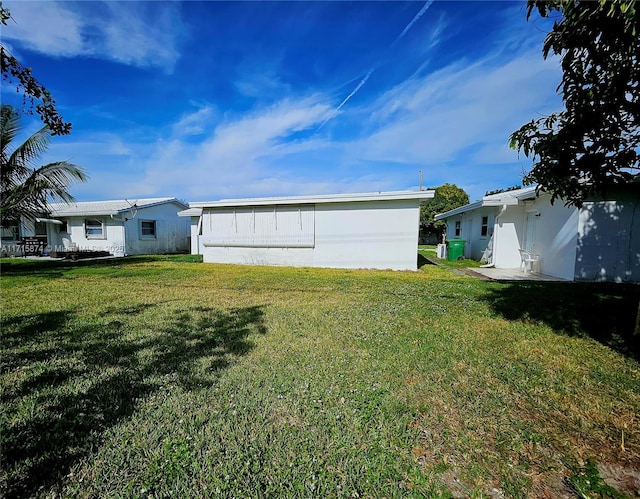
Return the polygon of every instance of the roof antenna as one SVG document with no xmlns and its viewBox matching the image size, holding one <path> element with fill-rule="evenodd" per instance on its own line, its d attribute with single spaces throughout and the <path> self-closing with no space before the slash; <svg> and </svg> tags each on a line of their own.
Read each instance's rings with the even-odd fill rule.
<svg viewBox="0 0 640 499">
<path fill-rule="evenodd" d="M 423 191 L 423 174 L 424 174 L 423 170 L 419 170 L 419 191 Z"/>
<path fill-rule="evenodd" d="M 125 201 L 129 204 L 130 207 L 127 213 L 131 216 L 125 217 L 124 218 L 123 222 L 127 222 L 136 218 L 138 210 L 137 201 L 137 200 L 133 202 L 133 204 L 127 199 L 125 197 Z"/>
</svg>

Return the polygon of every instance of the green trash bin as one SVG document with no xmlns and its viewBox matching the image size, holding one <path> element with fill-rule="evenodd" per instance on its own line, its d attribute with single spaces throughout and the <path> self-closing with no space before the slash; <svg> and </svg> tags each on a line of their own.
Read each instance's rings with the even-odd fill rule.
<svg viewBox="0 0 640 499">
<path fill-rule="evenodd" d="M 465 240 L 461 239 L 452 239 L 447 241 L 447 261 L 453 261 L 460 260 L 464 259 L 464 252 Z"/>
</svg>

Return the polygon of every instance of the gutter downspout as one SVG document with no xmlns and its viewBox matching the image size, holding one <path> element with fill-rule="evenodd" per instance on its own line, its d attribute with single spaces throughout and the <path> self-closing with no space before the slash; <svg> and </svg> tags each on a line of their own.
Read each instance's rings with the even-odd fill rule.
<svg viewBox="0 0 640 499">
<path fill-rule="evenodd" d="M 479 266 L 482 268 L 489 268 L 495 266 L 495 261 L 497 242 L 498 240 L 496 236 L 496 227 L 498 223 L 498 219 L 504 214 L 507 208 L 507 204 L 503 204 L 500 213 L 495 217 L 494 222 L 493 246 L 492 251 L 491 261 L 484 265 Z"/>
</svg>

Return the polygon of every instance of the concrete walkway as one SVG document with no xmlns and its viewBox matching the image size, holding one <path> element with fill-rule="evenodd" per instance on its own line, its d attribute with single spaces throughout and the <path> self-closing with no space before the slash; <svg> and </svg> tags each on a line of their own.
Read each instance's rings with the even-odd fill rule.
<svg viewBox="0 0 640 499">
<path fill-rule="evenodd" d="M 484 280 L 509 281 L 536 281 L 559 282 L 568 282 L 564 279 L 537 273 L 525 273 L 520 269 L 508 269 L 486 268 L 477 267 L 460 269 L 448 266 L 434 255 L 429 254 L 429 256 L 421 253 L 424 258 L 430 263 L 450 270 L 454 273 L 460 275 L 464 274 Z"/>
<path fill-rule="evenodd" d="M 512 281 L 545 281 L 566 282 L 565 279 L 531 272 L 525 273 L 520 269 L 508 269 L 486 268 L 475 267 L 464 269 L 465 274 L 487 280 Z"/>
</svg>

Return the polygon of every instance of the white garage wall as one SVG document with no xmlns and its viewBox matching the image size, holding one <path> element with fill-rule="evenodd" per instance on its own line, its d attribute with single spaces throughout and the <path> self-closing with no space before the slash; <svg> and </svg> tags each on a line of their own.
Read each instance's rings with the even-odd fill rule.
<svg viewBox="0 0 640 499">
<path fill-rule="evenodd" d="M 341 203 L 318 205 L 316 209 L 316 249 L 314 257 L 314 265 L 320 267 L 355 268 L 369 268 L 403 270 L 417 270 L 417 251 L 419 220 L 419 205 L 417 200 L 397 200 L 399 201 L 375 202 Z"/>
<path fill-rule="evenodd" d="M 294 206 L 278 206 L 274 217 L 274 207 L 250 207 L 235 210 L 235 221 L 233 208 L 205 208 L 203 212 L 203 233 L 204 249 L 203 258 L 205 262 L 345 268 L 369 268 L 403 270 L 415 270 L 417 266 L 417 250 L 419 219 L 419 199 L 408 200 L 347 202 L 341 203 L 324 203 Z M 259 229 L 259 220 L 264 222 L 265 228 Z M 278 230 L 273 226 L 277 222 Z"/>
</svg>

